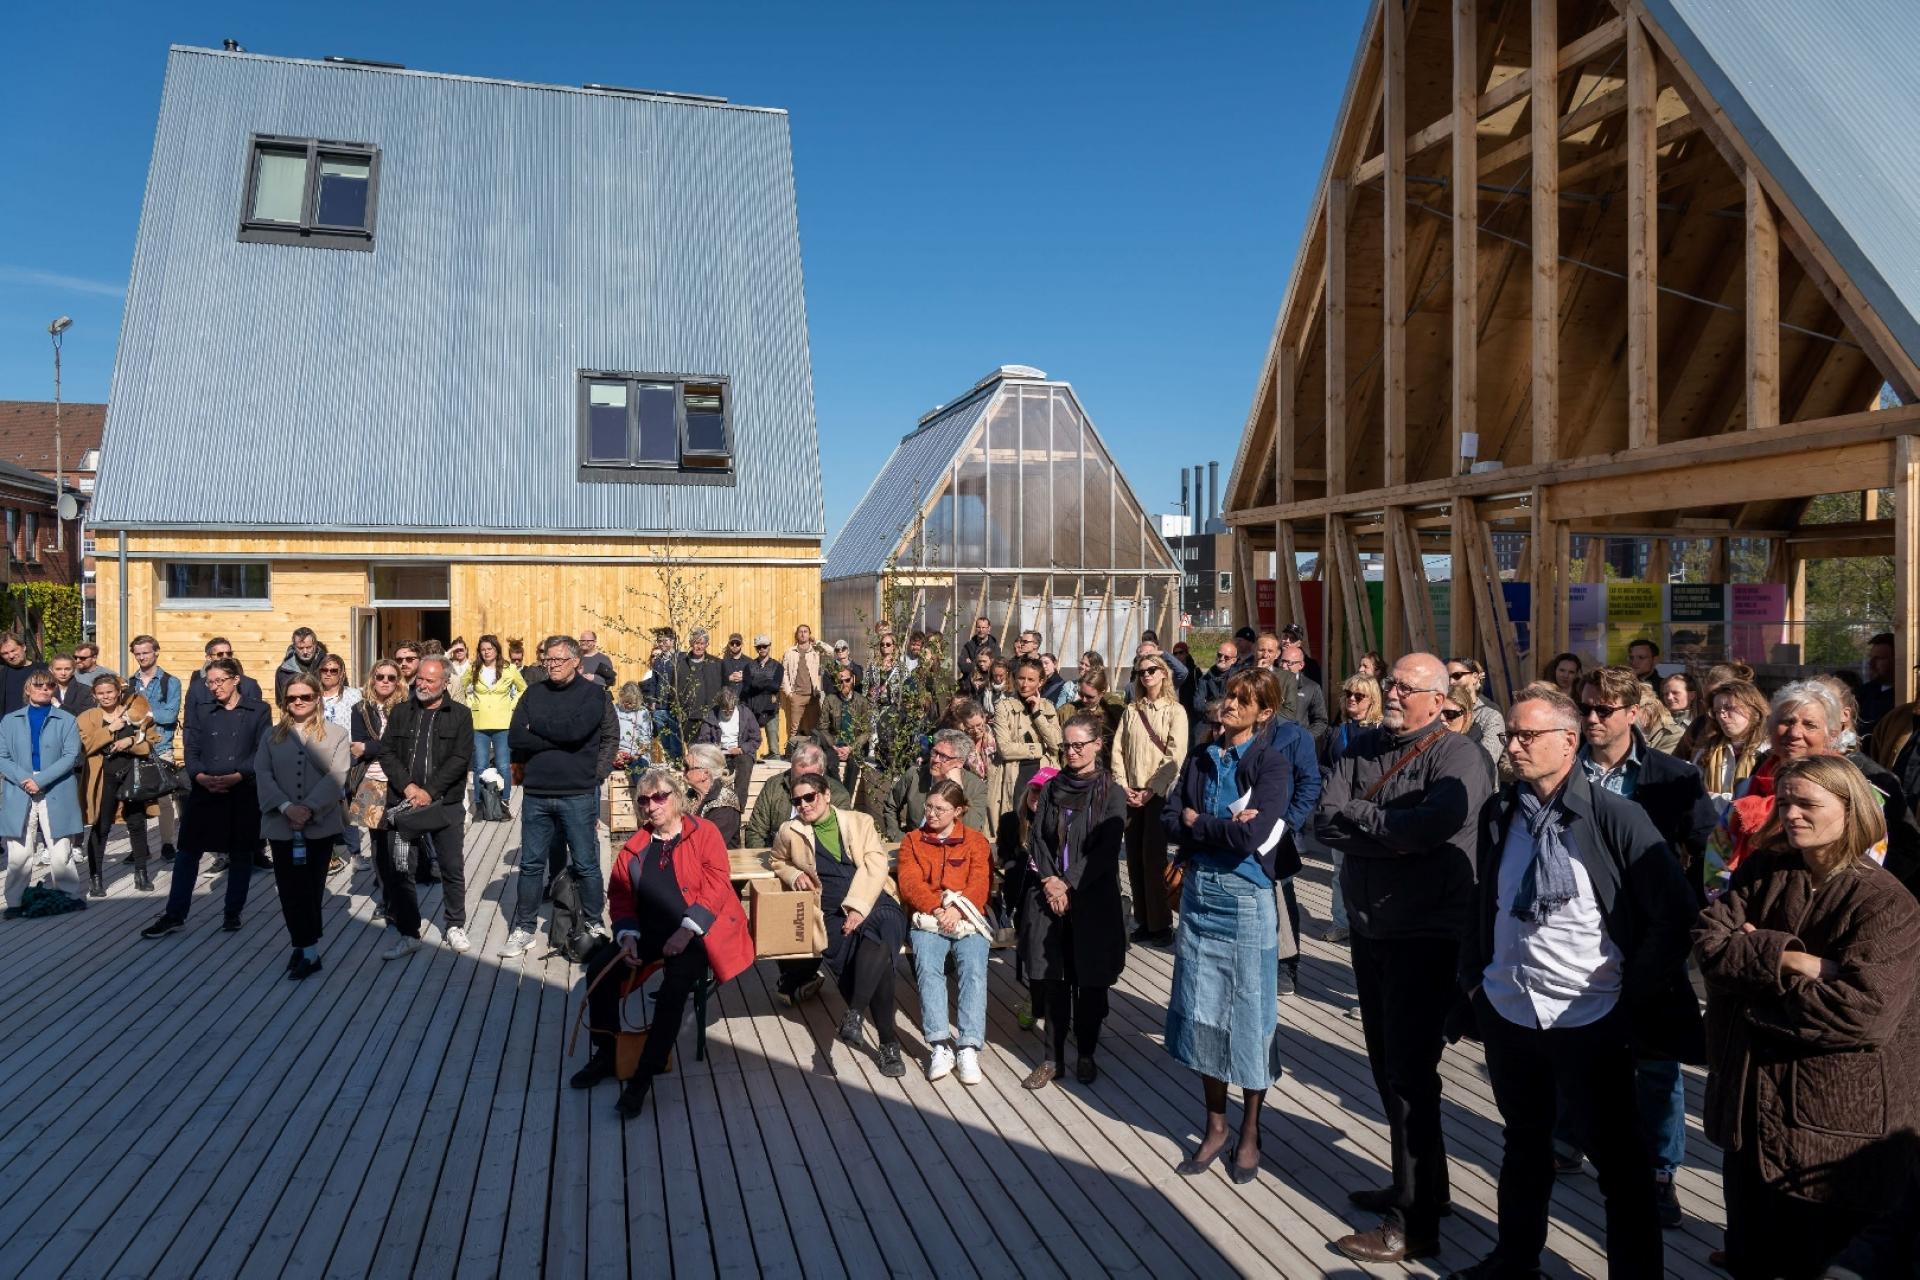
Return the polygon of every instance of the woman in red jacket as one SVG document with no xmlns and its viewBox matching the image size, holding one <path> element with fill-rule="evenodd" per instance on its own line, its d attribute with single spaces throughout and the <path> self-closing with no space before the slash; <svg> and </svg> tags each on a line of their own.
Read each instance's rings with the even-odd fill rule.
<svg viewBox="0 0 1920 1280">
<path fill-rule="evenodd" d="M 722 984 L 751 966 L 755 956 L 745 917 L 731 882 L 729 857 L 717 829 L 707 820 L 684 814 L 685 783 L 673 770 L 659 765 L 645 771 L 633 785 L 642 827 L 614 859 L 608 895 L 614 927 L 614 940 L 601 944 L 586 960 L 593 1048 L 589 1062 L 569 1080 L 573 1088 L 586 1089 L 616 1074 L 613 1028 L 618 1024 L 620 999 L 616 978 L 592 985 L 605 969 L 617 962 L 636 968 L 663 959 L 663 979 L 655 1000 L 652 1025 L 665 1033 L 648 1036 L 637 1071 L 624 1087 L 617 1105 L 623 1119 L 640 1114 L 654 1077 L 665 1067 L 690 995 L 709 968 Z"/>
<path fill-rule="evenodd" d="M 991 886 L 991 850 L 984 835 L 960 823 L 968 805 L 964 789 L 950 778 L 936 783 L 926 794 L 923 825 L 903 837 L 896 877 L 903 903 L 912 914 L 911 938 L 922 1010 L 922 1031 L 931 1049 L 926 1078 L 937 1081 L 957 1068 L 960 1081 L 968 1086 L 981 1082 L 978 1055 L 984 1043 L 989 932 L 984 913 Z M 957 1060 L 949 1028 L 946 969 L 949 956 L 953 957 L 959 976 L 958 1022 L 959 1044 Z"/>
</svg>

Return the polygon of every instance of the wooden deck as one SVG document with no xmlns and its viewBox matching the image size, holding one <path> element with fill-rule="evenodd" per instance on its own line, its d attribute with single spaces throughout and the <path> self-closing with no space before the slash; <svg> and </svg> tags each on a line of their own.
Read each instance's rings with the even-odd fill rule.
<svg viewBox="0 0 1920 1280">
<path fill-rule="evenodd" d="M 1384 1131 L 1360 1042 L 1344 949 L 1309 941 L 1300 997 L 1285 1002 L 1288 1075 L 1269 1097 L 1262 1178 L 1240 1189 L 1217 1170 L 1189 1181 L 1172 1166 L 1197 1141 L 1198 1082 L 1158 1047 L 1171 953 L 1136 948 L 1113 1002 L 1099 1082 L 1028 1094 L 1018 1087 L 1040 1046 L 1013 1013 L 1023 994 L 995 957 L 984 1084 L 926 1083 L 913 987 L 901 966 L 902 1031 L 913 1070 L 900 1082 L 879 1077 L 873 1057 L 833 1040 L 841 1003 L 830 993 L 796 1013 L 776 1006 L 767 963 L 725 988 L 714 1005 L 707 1062 L 694 1063 L 691 1027 L 642 1117 L 622 1126 L 609 1085 L 585 1094 L 565 1089 L 565 1041 L 579 994 L 578 974 L 540 948 L 515 961 L 494 956 L 507 928 L 499 905 L 518 830 L 508 824 L 472 832 L 472 954 L 428 949 L 401 963 L 378 958 L 390 935 L 371 923 L 366 870 L 332 882 L 321 975 L 302 984 L 284 980 L 285 937 L 269 876 L 257 876 L 243 932 L 223 934 L 205 881 L 187 932 L 152 943 L 136 936 L 163 896 L 134 894 L 129 869 L 113 865 L 109 897 L 82 914 L 0 924 L 0 1117 L 0 1275 L 29 1277 L 420 1276 L 965 1276 L 1436 1274 L 1432 1266 L 1358 1268 L 1328 1244 L 1351 1228 L 1345 1190 L 1383 1181 Z M 1489 1250 L 1500 1132 L 1476 1050 L 1448 1051 L 1445 1121 L 1458 1214 L 1443 1221 L 1442 1273 Z M 1670 1275 L 1705 1278 L 1723 1219 L 1715 1154 L 1699 1137 L 1697 1119 L 1680 1193 L 1690 1220 L 1668 1236 Z M 1557 1186 L 1550 1275 L 1598 1274 L 1601 1207 L 1594 1179 L 1580 1175 Z M 1325 920 L 1327 874 L 1322 866 L 1302 876 L 1304 905 Z"/>
</svg>

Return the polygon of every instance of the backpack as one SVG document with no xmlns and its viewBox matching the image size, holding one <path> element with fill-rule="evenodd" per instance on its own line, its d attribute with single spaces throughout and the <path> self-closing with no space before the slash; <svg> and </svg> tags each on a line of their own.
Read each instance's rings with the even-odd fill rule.
<svg viewBox="0 0 1920 1280">
<path fill-rule="evenodd" d="M 490 781 L 482 780 L 477 785 L 475 805 L 475 820 L 483 822 L 498 822 L 506 820 L 506 809 L 500 786 Z"/>
<path fill-rule="evenodd" d="M 575 963 L 584 963 L 597 944 L 598 938 L 591 930 L 592 922 L 587 919 L 581 904 L 577 872 L 570 866 L 561 871 L 554 881 L 548 934 L 552 950 Z"/>
</svg>

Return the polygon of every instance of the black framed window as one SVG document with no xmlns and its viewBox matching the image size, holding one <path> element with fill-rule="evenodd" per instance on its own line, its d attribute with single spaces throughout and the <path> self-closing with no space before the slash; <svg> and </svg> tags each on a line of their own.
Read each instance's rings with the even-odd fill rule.
<svg viewBox="0 0 1920 1280">
<path fill-rule="evenodd" d="M 165 605 L 170 607 L 263 609 L 270 606 L 270 565 L 262 562 L 171 562 L 164 565 Z"/>
<path fill-rule="evenodd" d="M 369 144 L 256 134 L 250 139 L 239 236 L 242 241 L 307 245 L 368 251 L 372 250 L 377 206 L 380 152 Z"/>
<path fill-rule="evenodd" d="M 25 514 L 24 554 L 22 558 L 26 563 L 37 563 L 40 559 L 40 534 L 38 513 L 30 511 Z"/>
<path fill-rule="evenodd" d="M 582 479 L 731 483 L 733 460 L 731 385 L 725 378 L 708 375 L 684 376 L 583 371 L 580 376 L 578 454 Z"/>
</svg>

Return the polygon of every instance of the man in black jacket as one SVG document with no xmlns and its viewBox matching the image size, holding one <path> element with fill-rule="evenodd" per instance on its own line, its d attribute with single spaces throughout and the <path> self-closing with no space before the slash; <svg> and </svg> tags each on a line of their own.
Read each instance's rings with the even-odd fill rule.
<svg viewBox="0 0 1920 1280">
<path fill-rule="evenodd" d="M 709 652 L 709 635 L 705 629 L 696 629 L 689 634 L 689 651 L 678 656 L 674 666 L 675 699 L 674 712 L 692 728 L 697 728 L 699 721 L 713 705 L 725 683 L 725 671 L 723 659 Z"/>
<path fill-rule="evenodd" d="M 745 693 L 743 699 L 761 729 L 763 739 L 762 754 L 777 755 L 780 749 L 778 738 L 777 704 L 784 673 L 783 663 L 771 656 L 771 638 L 767 635 L 756 635 L 754 639 L 754 656 L 747 664 L 744 679 Z"/>
<path fill-rule="evenodd" d="M 395 823 L 396 839 L 376 846 L 376 865 L 381 880 L 388 919 L 401 937 L 383 956 L 387 959 L 402 959 L 419 946 L 421 925 L 414 880 L 398 847 L 403 840 L 414 845 L 413 865 L 423 873 L 430 864 L 437 864 L 446 912 L 445 941 L 456 953 L 472 948 L 465 928 L 464 809 L 474 741 L 471 712 L 447 695 L 448 667 L 442 656 L 423 657 L 416 672 L 411 694 L 394 707 L 383 734 L 378 755 L 387 777 L 389 812 L 403 803 L 446 820 L 446 825 L 410 834 L 403 818 Z"/>
<path fill-rule="evenodd" d="M 284 658 L 274 671 L 275 699 L 277 703 L 287 682 L 297 676 L 302 676 L 314 682 L 317 688 L 319 668 L 327 656 L 327 651 L 312 628 L 302 626 L 293 632 Z"/>
<path fill-rule="evenodd" d="M 570 636 L 549 637 L 542 649 L 547 680 L 528 689 L 515 706 L 509 731 L 509 749 L 518 784 L 522 789 L 522 848 L 518 891 L 509 935 L 499 954 L 510 957 L 520 955 L 530 948 L 550 859 L 557 858 L 563 844 L 577 877 L 582 912 L 597 926 L 606 905 L 596 825 L 599 789 L 611 766 L 612 754 L 603 748 L 605 721 L 612 715 L 610 695 L 604 687 L 580 676 L 580 647 Z"/>
<path fill-rule="evenodd" d="M 1282 669 L 1293 672 L 1297 683 L 1296 699 L 1300 714 L 1300 723 L 1309 731 L 1317 750 L 1325 751 L 1325 739 L 1331 727 L 1325 693 L 1318 683 L 1306 675 L 1306 657 L 1304 647 L 1296 642 L 1288 642 L 1281 645 L 1279 664 Z"/>
<path fill-rule="evenodd" d="M 1349 1193 L 1354 1204 L 1386 1215 L 1378 1230 L 1342 1237 L 1334 1247 L 1358 1261 L 1394 1262 L 1438 1252 L 1438 1219 L 1450 1198 L 1441 1129 L 1439 1062 L 1454 991 L 1452 976 L 1473 903 L 1476 817 L 1494 787 L 1492 764 L 1477 743 L 1447 730 L 1439 714 L 1449 688 L 1445 663 L 1433 654 L 1417 653 L 1400 658 L 1383 684 L 1383 725 L 1357 736 L 1328 777 L 1315 821 L 1320 841 L 1344 854 L 1341 883 L 1351 928 L 1352 960 L 1370 1066 L 1390 1125 L 1393 1185 Z"/>
<path fill-rule="evenodd" d="M 1684 970 L 1694 905 L 1677 860 L 1641 808 L 1589 779 L 1577 758 L 1581 714 L 1565 695 L 1544 690 L 1517 701 L 1509 711 L 1507 757 L 1518 781 L 1483 807 L 1477 839 L 1478 883 L 1473 924 L 1460 953 L 1459 985 L 1472 1002 L 1505 1132 L 1496 1248 L 1488 1259 L 1454 1275 L 1474 1277 L 1535 1276 L 1546 1237 L 1553 1176 L 1553 1129 L 1560 1096 L 1569 1099 L 1587 1119 L 1585 1140 L 1606 1197 L 1606 1253 L 1611 1275 L 1663 1275 L 1663 1252 L 1650 1154 L 1636 1115 L 1635 1056 L 1694 1055 L 1701 1022 Z"/>
<path fill-rule="evenodd" d="M 957 659 L 958 674 L 963 681 L 976 670 L 976 656 L 984 650 L 994 659 L 1000 658 L 1000 645 L 993 632 L 991 619 L 983 615 L 975 619 L 972 634 L 961 646 Z"/>
<path fill-rule="evenodd" d="M 26 705 L 24 688 L 27 677 L 42 667 L 29 661 L 25 648 L 19 636 L 12 632 L 0 632 L 0 718 Z"/>
</svg>

